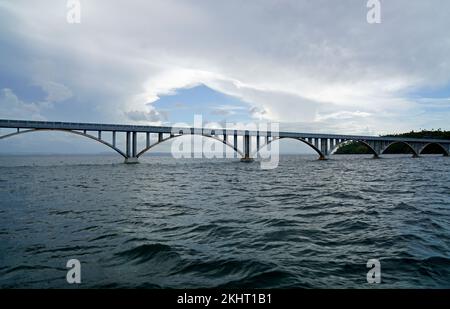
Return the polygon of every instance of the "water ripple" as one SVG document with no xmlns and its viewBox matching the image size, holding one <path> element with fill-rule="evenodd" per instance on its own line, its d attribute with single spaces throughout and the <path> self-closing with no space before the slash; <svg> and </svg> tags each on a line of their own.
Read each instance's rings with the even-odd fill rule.
<svg viewBox="0 0 450 309">
<path fill-rule="evenodd" d="M 375 258 L 382 262 L 382 287 L 450 288 L 450 162 L 448 158 L 433 157 L 414 160 L 408 157 L 389 156 L 382 160 L 373 160 L 363 157 L 336 156 L 326 162 L 320 162 L 309 156 L 285 156 L 276 170 L 261 171 L 258 164 L 241 164 L 236 160 L 176 160 L 164 157 L 147 157 L 137 166 L 125 166 L 114 156 L 75 156 L 68 158 L 39 157 L 0 158 L 0 288 L 38 287 L 68 287 L 65 281 L 67 259 L 76 258 L 83 264 L 83 286 L 101 288 L 184 288 L 188 287 L 261 288 L 287 288 L 292 287 L 315 288 L 366 288 L 367 260 Z"/>
</svg>

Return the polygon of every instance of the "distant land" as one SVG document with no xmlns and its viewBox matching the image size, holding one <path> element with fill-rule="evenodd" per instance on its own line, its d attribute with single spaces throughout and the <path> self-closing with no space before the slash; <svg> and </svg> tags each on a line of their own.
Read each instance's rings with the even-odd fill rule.
<svg viewBox="0 0 450 309">
<path fill-rule="evenodd" d="M 419 132 L 412 131 L 408 133 L 385 135 L 391 137 L 402 137 L 417 138 L 440 139 L 450 139 L 450 131 L 443 131 L 440 129 L 436 130 L 423 130 Z M 370 154 L 372 153 L 367 146 L 361 143 L 352 141 L 347 144 L 342 146 L 336 150 L 335 154 Z M 408 154 L 412 152 L 406 145 L 399 143 L 400 144 L 395 144 L 388 148 L 385 152 L 385 154 Z M 442 149 L 438 146 L 434 145 L 431 145 L 424 149 L 423 154 L 441 154 L 443 153 Z"/>
</svg>

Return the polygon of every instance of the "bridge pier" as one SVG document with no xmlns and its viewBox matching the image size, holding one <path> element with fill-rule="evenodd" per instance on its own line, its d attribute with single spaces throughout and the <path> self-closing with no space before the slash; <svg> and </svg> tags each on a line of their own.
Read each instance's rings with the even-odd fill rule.
<svg viewBox="0 0 450 309">
<path fill-rule="evenodd" d="M 413 156 L 413 158 L 417 158 L 420 157 L 420 152 L 422 148 L 426 146 L 426 143 L 410 143 L 414 151 Z"/>
<path fill-rule="evenodd" d="M 131 140 L 130 135 L 131 137 L 131 132 L 126 132 L 126 138 L 125 147 L 126 149 L 125 153 L 127 158 L 131 157 Z"/>
<path fill-rule="evenodd" d="M 125 158 L 124 163 L 127 164 L 138 164 L 139 162 L 138 158 L 136 157 L 128 157 L 130 158 Z"/>
<path fill-rule="evenodd" d="M 252 157 L 250 156 L 251 142 L 250 137 L 248 132 L 246 130 L 244 137 L 244 156 L 245 157 L 241 158 L 241 162 L 249 163 L 254 161 Z"/>
<path fill-rule="evenodd" d="M 257 143 L 256 150 L 256 156 L 257 158 L 259 153 L 260 147 L 260 134 L 258 130 L 256 137 L 256 145 Z"/>
<path fill-rule="evenodd" d="M 124 161 L 125 164 L 135 164 L 139 163 L 137 155 L 137 132 L 128 132 L 130 131 L 126 132 L 126 157 Z M 115 140 L 115 135 L 114 138 Z"/>
<path fill-rule="evenodd" d="M 320 150 L 322 154 L 320 156 L 319 160 L 327 160 L 328 152 L 328 139 L 326 138 L 321 138 L 320 141 Z"/>
<path fill-rule="evenodd" d="M 238 137 L 236 129 L 233 133 L 233 145 L 234 149 L 238 149 Z M 234 156 L 235 158 L 238 155 L 235 151 Z"/>
<path fill-rule="evenodd" d="M 136 157 L 137 153 L 137 132 L 133 132 L 132 135 L 132 157 Z"/>
<path fill-rule="evenodd" d="M 373 159 L 379 159 L 380 157 L 382 146 L 381 142 L 377 141 L 364 141 L 365 143 L 371 147 L 374 152 L 373 155 Z"/>
</svg>

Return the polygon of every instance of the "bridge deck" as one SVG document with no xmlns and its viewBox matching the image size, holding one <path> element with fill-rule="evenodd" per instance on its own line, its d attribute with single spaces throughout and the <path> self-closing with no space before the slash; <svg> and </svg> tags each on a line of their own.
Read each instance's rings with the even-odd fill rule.
<svg viewBox="0 0 450 309">
<path fill-rule="evenodd" d="M 236 134 L 239 136 L 247 135 L 252 136 L 265 136 L 269 134 L 273 136 L 277 136 L 281 138 L 308 138 L 331 139 L 363 140 L 370 141 L 401 141 L 406 142 L 437 143 L 435 142 L 449 144 L 450 140 L 434 139 L 430 138 L 426 139 L 395 137 L 368 136 L 356 135 L 326 134 L 318 133 L 284 132 L 272 132 L 248 130 L 220 129 L 193 128 L 183 127 L 154 126 L 134 125 L 109 124 L 91 123 L 60 122 L 40 121 L 15 120 L 0 119 L 0 128 L 40 129 L 50 129 L 88 131 L 102 131 L 156 133 L 172 133 L 177 132 L 192 133 L 204 130 L 212 131 L 216 135 L 222 135 L 226 130 L 226 134 L 230 136 Z"/>
</svg>

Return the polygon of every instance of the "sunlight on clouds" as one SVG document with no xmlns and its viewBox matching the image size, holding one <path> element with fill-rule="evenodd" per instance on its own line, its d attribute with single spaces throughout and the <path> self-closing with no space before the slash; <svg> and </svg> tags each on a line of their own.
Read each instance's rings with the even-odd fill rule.
<svg viewBox="0 0 450 309">
<path fill-rule="evenodd" d="M 83 3 L 81 25 L 68 25 L 65 21 L 65 6 L 56 0 L 42 0 L 38 11 L 27 1 L 19 0 L 0 7 L 11 18 L 2 20 L 3 28 L 0 32 L 8 42 L 25 44 L 26 60 L 6 54 L 0 61 L 14 64 L 15 72 L 23 72 L 23 79 L 53 81 L 42 86 L 48 94 L 47 101 L 60 102 L 75 96 L 93 105 L 92 110 L 100 120 L 145 123 L 171 122 L 171 118 L 153 105 L 164 95 L 177 95 L 179 90 L 200 85 L 239 99 L 248 106 L 249 113 L 257 120 L 266 120 L 311 125 L 311 130 L 321 130 L 325 127 L 331 131 L 378 132 L 395 128 L 401 120 L 405 128 L 415 128 L 430 119 L 445 119 L 423 113 L 426 105 L 434 103 L 409 96 L 409 92 L 426 87 L 444 87 L 450 83 L 450 43 L 448 36 L 450 3 L 437 0 L 434 7 L 422 1 L 395 0 L 383 3 L 383 23 L 369 26 L 365 20 L 366 6 L 359 1 L 323 4 L 319 1 L 286 1 L 281 4 L 276 0 L 238 2 L 188 1 L 135 1 L 126 3 L 126 11 L 122 1 L 89 0 Z M 217 113 L 234 113 L 216 106 Z M 348 125 L 340 125 L 337 121 L 345 121 Z"/>
</svg>

